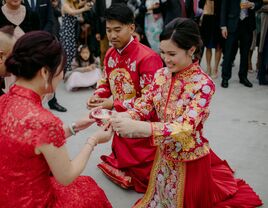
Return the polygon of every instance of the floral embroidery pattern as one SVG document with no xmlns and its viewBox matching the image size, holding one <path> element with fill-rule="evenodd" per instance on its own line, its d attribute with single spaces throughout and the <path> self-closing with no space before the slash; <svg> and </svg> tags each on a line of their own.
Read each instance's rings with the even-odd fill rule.
<svg viewBox="0 0 268 208">
<path fill-rule="evenodd" d="M 116 62 L 112 57 L 109 57 L 108 63 L 108 67 L 113 68 L 115 67 L 117 63 Z"/>
<path fill-rule="evenodd" d="M 165 157 L 172 160 L 185 161 L 199 158 L 209 153 L 209 147 L 207 141 L 203 136 L 201 130 L 197 131 L 207 118 L 209 113 L 208 107 L 211 97 L 215 90 L 214 82 L 203 73 L 198 64 L 192 64 L 190 68 L 184 70 L 178 73 L 174 76 L 169 72 L 167 68 L 160 69 L 155 75 L 150 91 L 141 99 L 141 101 L 135 104 L 136 111 L 131 112 L 131 117 L 143 120 L 150 119 L 151 111 L 156 111 L 160 122 L 156 122 L 152 123 L 153 131 L 153 142 L 156 146 L 164 142 L 165 146 L 164 149 Z M 199 136 L 196 138 L 197 132 Z"/>
<path fill-rule="evenodd" d="M 121 68 L 117 68 L 110 73 L 109 80 L 111 88 L 112 93 L 114 97 L 114 99 L 118 99 L 121 101 L 127 100 L 132 98 L 136 96 L 136 90 L 135 90 L 133 82 L 129 73 L 126 69 Z"/>
<path fill-rule="evenodd" d="M 136 70 L 136 61 L 133 61 L 130 65 L 130 71 L 135 72 Z"/>
<path fill-rule="evenodd" d="M 160 155 L 158 152 L 156 156 L 156 161 L 154 165 L 154 170 L 151 174 L 151 179 L 147 191 L 144 197 L 134 208 L 160 208 L 164 207 L 171 208 L 183 208 L 183 197 L 184 187 L 185 167 L 185 163 L 175 163 L 171 161 L 163 159 L 160 159 Z"/>
</svg>

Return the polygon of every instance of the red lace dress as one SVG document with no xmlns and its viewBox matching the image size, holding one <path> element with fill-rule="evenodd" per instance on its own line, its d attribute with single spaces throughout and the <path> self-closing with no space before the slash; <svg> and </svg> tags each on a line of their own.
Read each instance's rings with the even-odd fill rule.
<svg viewBox="0 0 268 208">
<path fill-rule="evenodd" d="M 43 155 L 37 155 L 34 150 L 39 145 L 51 143 L 57 147 L 64 145 L 65 139 L 61 121 L 47 110 L 42 107 L 40 96 L 31 90 L 15 85 L 14 85 L 7 94 L 0 97 L 0 150 L 1 154 L 0 161 L 0 207 L 10 208 L 21 207 L 33 208 L 46 207 L 83 208 L 81 207 L 100 208 L 107 208 L 112 207 L 101 188 L 97 185 L 93 179 L 87 176 L 78 177 L 73 183 L 68 186 L 63 186 L 57 183 L 51 175 L 50 169 Z"/>
</svg>

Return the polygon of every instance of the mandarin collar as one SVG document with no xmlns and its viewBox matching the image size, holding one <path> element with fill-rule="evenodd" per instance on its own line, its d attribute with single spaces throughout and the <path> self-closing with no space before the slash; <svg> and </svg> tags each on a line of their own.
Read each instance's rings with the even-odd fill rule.
<svg viewBox="0 0 268 208">
<path fill-rule="evenodd" d="M 175 73 L 172 73 L 173 76 L 183 76 L 192 72 L 193 71 L 195 71 L 198 67 L 199 69 L 199 62 L 198 60 L 194 60 L 194 62 L 189 65 L 181 70 Z"/>
<path fill-rule="evenodd" d="M 26 88 L 15 84 L 10 88 L 9 93 L 10 95 L 14 94 L 18 96 L 23 97 L 32 101 L 35 103 L 42 105 L 42 101 L 40 95 L 35 92 L 32 90 L 28 88 Z"/>
<path fill-rule="evenodd" d="M 129 42 L 123 49 L 119 51 L 120 50 L 115 50 L 121 55 L 125 55 L 131 53 L 138 43 L 139 42 L 137 38 L 134 38 L 132 36 Z"/>
</svg>

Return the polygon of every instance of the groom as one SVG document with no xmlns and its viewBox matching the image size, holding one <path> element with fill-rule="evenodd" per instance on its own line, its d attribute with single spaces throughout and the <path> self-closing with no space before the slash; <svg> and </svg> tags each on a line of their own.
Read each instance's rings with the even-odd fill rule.
<svg viewBox="0 0 268 208">
<path fill-rule="evenodd" d="M 118 4 L 112 4 L 106 11 L 106 31 L 108 39 L 113 46 L 107 52 L 104 61 L 104 77 L 100 81 L 98 87 L 93 96 L 88 99 L 88 108 L 99 106 L 107 107 L 110 101 L 109 97 L 112 96 L 114 109 L 118 112 L 123 112 L 129 109 L 132 109 L 136 100 L 147 92 L 150 84 L 152 81 L 154 74 L 158 69 L 163 67 L 160 56 L 148 47 L 141 44 L 137 39 L 133 38 L 133 34 L 135 30 L 134 17 L 133 12 L 123 3 Z M 100 157 L 104 161 L 97 166 L 114 182 L 127 189 L 134 189 L 138 192 L 145 192 L 148 184 L 150 172 L 153 162 L 155 154 L 155 148 L 150 143 L 148 138 L 139 138 L 133 139 L 121 137 L 115 133 L 113 140 L 112 147 L 112 153 L 108 156 L 104 155 Z"/>
</svg>

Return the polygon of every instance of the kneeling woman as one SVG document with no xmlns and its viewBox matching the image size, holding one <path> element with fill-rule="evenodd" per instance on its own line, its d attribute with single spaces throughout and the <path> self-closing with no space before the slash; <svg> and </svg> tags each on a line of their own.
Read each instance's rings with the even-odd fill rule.
<svg viewBox="0 0 268 208">
<path fill-rule="evenodd" d="M 226 162 L 217 157 L 210 148 L 208 141 L 203 135 L 203 125 L 209 114 L 209 106 L 212 96 L 216 90 L 213 82 L 208 75 L 203 72 L 199 65 L 198 61 L 193 60 L 192 57 L 198 57 L 202 43 L 196 23 L 189 19 L 179 18 L 168 24 L 160 36 L 160 45 L 161 55 L 166 64 L 165 68 L 159 69 L 156 73 L 150 89 L 147 94 L 135 103 L 134 110 L 116 115 L 111 120 L 114 130 L 125 137 L 148 137 L 153 145 L 158 147 L 150 177 L 149 185 L 144 196 L 134 207 L 139 208 L 159 207 L 172 208 L 210 208 L 239 207 L 255 207 L 260 206 L 262 202 L 252 189 L 242 180 L 234 178 L 233 173 Z M 158 114 L 159 122 L 136 121 L 131 119 L 142 120 L 150 120 L 154 114 Z"/>
</svg>

